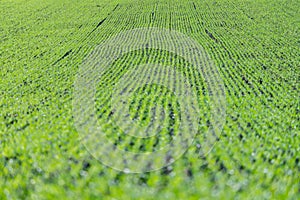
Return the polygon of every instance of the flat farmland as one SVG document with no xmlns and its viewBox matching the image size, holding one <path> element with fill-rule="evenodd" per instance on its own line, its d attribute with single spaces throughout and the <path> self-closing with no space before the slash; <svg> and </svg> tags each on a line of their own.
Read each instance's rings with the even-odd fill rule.
<svg viewBox="0 0 300 200">
<path fill-rule="evenodd" d="M 0 0 L 0 199 L 299 199 L 300 143 L 300 42 L 300 0 L 295 0 L 204 0 L 200 1 L 180 0 L 47 0 Z M 166 155 L 146 159 L 139 154 L 159 151 L 167 148 Z M 118 157 L 114 148 L 132 152 L 133 156 Z M 92 134 L 96 124 L 101 128 L 102 136 Z M 107 139 L 113 146 L 106 146 L 101 137 Z M 143 130 L 147 133 L 139 135 Z"/>
</svg>

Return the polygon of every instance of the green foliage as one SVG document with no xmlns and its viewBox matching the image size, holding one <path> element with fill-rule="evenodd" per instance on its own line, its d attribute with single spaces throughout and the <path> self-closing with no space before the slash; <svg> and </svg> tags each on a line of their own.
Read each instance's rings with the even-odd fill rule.
<svg viewBox="0 0 300 200">
<path fill-rule="evenodd" d="M 30 0 L 1 0 L 0 37 L 0 199 L 197 199 L 230 199 L 234 198 L 251 199 L 299 199 L 300 141 L 299 62 L 299 0 L 278 1 L 257 0 L 253 1 L 213 0 L 196 1 L 180 0 L 147 0 L 143 1 L 121 0 L 86 0 L 82 1 L 60 0 Z M 155 172 L 140 174 L 125 174 L 103 166 L 88 153 L 81 143 L 73 122 L 72 111 L 73 83 L 78 69 L 84 58 L 101 42 L 122 31 L 141 27 L 157 27 L 171 29 L 184 33 L 199 42 L 209 54 L 220 72 L 226 87 L 227 113 L 226 121 L 221 138 L 212 151 L 204 158 L 199 156 L 202 137 L 201 132 L 206 130 L 209 116 L 206 106 L 209 100 L 204 80 L 192 71 L 185 71 L 186 76 L 195 80 L 200 107 L 202 108 L 199 134 L 195 142 L 185 155 L 172 165 Z M 139 50 L 117 60 L 111 71 L 99 84 L 97 96 L 98 115 L 105 115 L 101 102 L 108 98 L 105 94 L 101 84 L 110 85 L 122 75 L 115 72 L 145 62 L 149 58 L 154 62 L 181 66 L 184 61 L 165 52 L 152 50 L 150 57 Z M 163 88 L 148 87 L 136 92 L 131 111 L 131 117 L 139 116 L 146 124 L 149 117 L 144 115 L 152 98 L 143 98 L 143 92 L 148 91 L 150 97 L 156 96 L 158 91 L 167 94 L 167 98 L 161 98 L 160 102 L 170 102 L 170 109 L 176 114 L 180 113 L 176 105 L 176 99 Z M 152 149 L 155 141 L 136 140 L 130 147 L 131 140 L 121 137 L 120 148 L 128 148 L 133 151 L 138 151 L 143 144 L 146 150 Z M 118 137 L 111 131 L 110 139 L 118 141 Z M 166 126 L 176 126 L 176 121 L 172 122 L 167 121 Z M 162 137 L 168 139 L 167 134 L 162 133 Z"/>
</svg>

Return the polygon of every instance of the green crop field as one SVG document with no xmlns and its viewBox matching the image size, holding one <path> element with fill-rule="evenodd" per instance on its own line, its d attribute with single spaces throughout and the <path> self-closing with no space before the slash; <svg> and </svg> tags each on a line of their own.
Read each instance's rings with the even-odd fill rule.
<svg viewBox="0 0 300 200">
<path fill-rule="evenodd" d="M 300 0 L 46 0 L 0 0 L 0 199 L 203 199 L 300 199 Z M 179 153 L 176 158 L 168 155 L 145 160 L 137 155 L 162 150 L 173 147 L 172 153 Z M 87 136 L 81 134 L 92 130 L 95 124 L 101 125 L 102 136 L 91 134 Z M 132 157 L 118 157 L 115 148 L 134 153 Z M 98 70 L 97 66 L 107 60 L 111 60 L 106 69 Z M 197 46 L 201 52 L 200 58 L 191 57 Z M 112 56 L 119 48 L 124 52 L 116 57 Z M 148 129 L 145 137 L 139 137 L 140 131 Z M 108 148 L 103 138 L 112 143 L 113 147 Z M 129 104 L 127 110 L 122 108 L 125 101 Z M 181 96 L 181 94 L 194 94 L 194 96 Z M 197 63 L 203 63 L 198 69 Z M 136 86 L 134 90 L 127 89 Z"/>
</svg>

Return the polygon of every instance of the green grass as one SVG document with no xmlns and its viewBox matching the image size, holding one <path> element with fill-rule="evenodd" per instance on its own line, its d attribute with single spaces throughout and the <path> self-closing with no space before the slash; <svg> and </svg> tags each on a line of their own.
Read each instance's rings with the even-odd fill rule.
<svg viewBox="0 0 300 200">
<path fill-rule="evenodd" d="M 236 0 L 206 0 L 202 1 L 172 0 L 84 0 L 80 1 L 60 0 L 0 0 L 0 163 L 0 199 L 186 199 L 299 199 L 300 143 L 300 99 L 299 95 L 300 63 L 299 32 L 300 4 L 299 0 L 256 0 L 252 1 Z M 226 90 L 227 113 L 222 135 L 212 151 L 205 157 L 200 156 L 201 135 L 197 136 L 196 141 L 183 156 L 172 165 L 161 170 L 142 174 L 125 174 L 104 166 L 90 155 L 82 144 L 74 124 L 72 105 L 75 78 L 79 68 L 85 57 L 90 54 L 97 45 L 118 33 L 140 27 L 156 27 L 170 29 L 183 33 L 199 42 L 211 57 L 223 80 Z M 99 84 L 97 95 L 99 122 L 104 122 L 108 113 L 101 103 L 108 97 L 101 89 L 101 84 L 110 84 L 117 80 L 121 74 L 113 74 L 118 70 L 123 69 L 146 62 L 147 56 L 141 51 L 136 51 L 117 60 L 110 73 Z M 144 97 L 142 91 L 136 91 L 136 103 L 132 103 L 131 116 L 149 121 L 147 106 L 160 92 L 169 98 L 160 98 L 160 102 L 171 102 L 171 106 L 165 109 L 180 114 L 179 109 L 176 105 L 176 99 L 163 88 L 148 87 L 143 89 L 149 91 L 149 97 Z M 133 151 L 146 150 L 152 150 L 166 144 L 162 141 L 155 145 L 156 141 L 134 140 L 134 146 L 126 136 L 117 137 L 111 126 L 107 126 L 110 139 L 118 142 L 121 148 L 128 148 Z M 201 130 L 206 130 L 209 110 L 205 106 L 209 100 L 204 79 L 187 70 L 186 75 L 201 87 L 196 91 L 203 109 L 201 113 Z M 161 59 L 170 57 L 181 66 L 182 61 L 167 52 L 151 50 L 149 57 L 151 62 L 159 63 Z M 166 127 L 176 126 L 176 121 L 165 121 Z M 170 140 L 164 128 L 162 136 L 166 141 Z"/>
</svg>

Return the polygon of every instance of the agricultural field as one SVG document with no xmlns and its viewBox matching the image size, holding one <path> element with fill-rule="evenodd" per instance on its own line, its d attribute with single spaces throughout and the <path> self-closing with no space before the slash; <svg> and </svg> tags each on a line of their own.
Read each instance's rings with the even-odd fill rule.
<svg viewBox="0 0 300 200">
<path fill-rule="evenodd" d="M 300 0 L 107 0 L 0 0 L 0 185 L 0 199 L 300 199 L 300 52 Z M 139 155 L 161 151 L 165 153 L 145 159 Z M 120 157 L 116 153 L 116 148 L 133 153 Z M 97 126 L 101 126 L 102 135 L 96 134 Z M 98 68 L 102 64 L 106 64 L 107 68 Z M 138 135 L 142 130 L 147 132 L 143 135 Z"/>
</svg>

